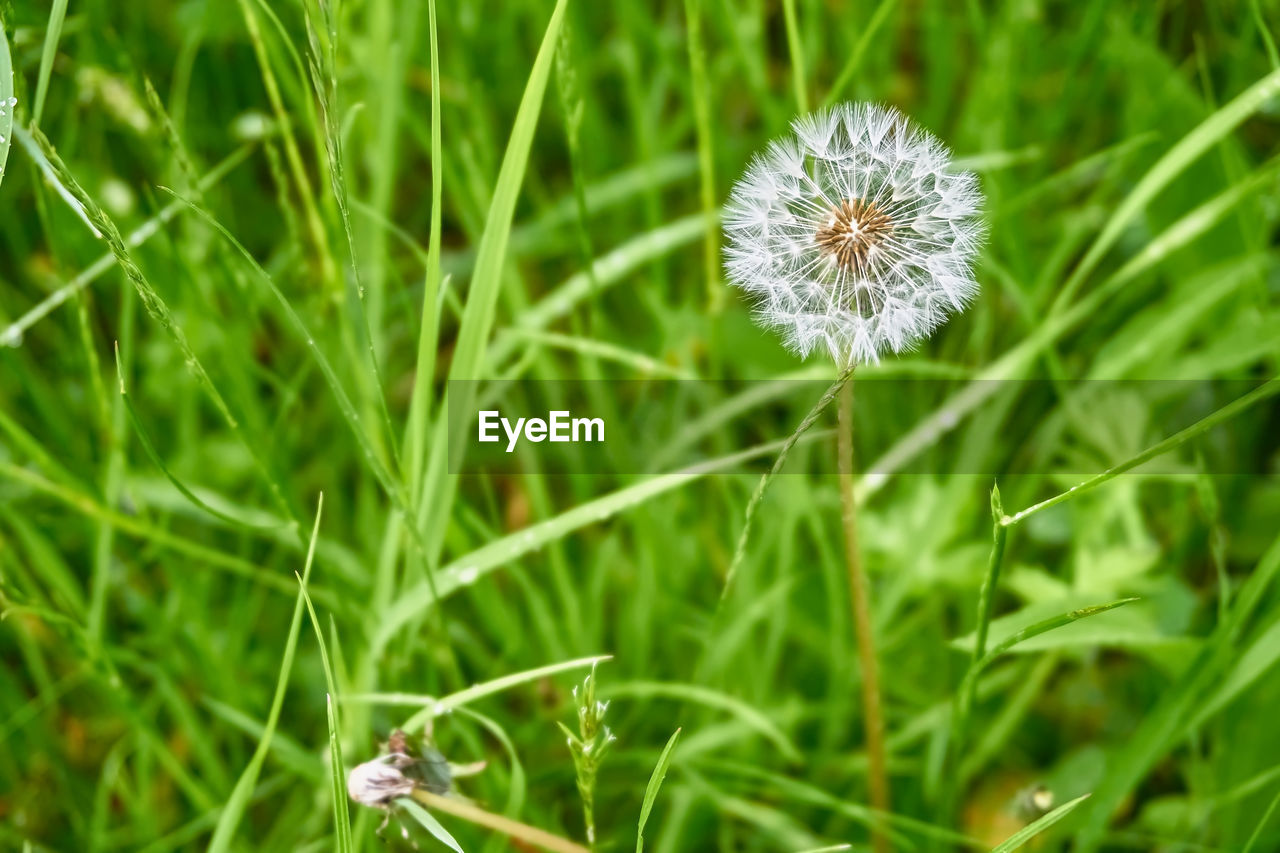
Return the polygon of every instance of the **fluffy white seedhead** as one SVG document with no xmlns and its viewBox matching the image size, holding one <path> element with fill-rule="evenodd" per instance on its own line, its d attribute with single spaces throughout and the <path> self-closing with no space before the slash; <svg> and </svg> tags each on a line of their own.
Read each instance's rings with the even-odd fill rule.
<svg viewBox="0 0 1280 853">
<path fill-rule="evenodd" d="M 349 772 L 347 783 L 349 796 L 354 801 L 366 806 L 384 808 L 397 798 L 411 794 L 415 788 L 415 781 L 404 775 L 400 767 L 404 761 L 409 761 L 408 756 L 393 754 L 380 757 L 356 766 Z"/>
<path fill-rule="evenodd" d="M 841 366 L 877 361 L 881 352 L 909 350 L 953 313 L 962 310 L 978 290 L 970 267 L 986 232 L 980 216 L 983 200 L 975 174 L 952 170 L 948 148 L 896 110 L 872 104 L 847 104 L 797 118 L 792 124 L 794 135 L 771 142 L 764 154 L 758 154 L 734 188 L 725 213 L 725 265 L 729 280 L 752 296 L 760 323 L 783 331 L 788 346 L 803 356 L 824 347 Z"/>
</svg>

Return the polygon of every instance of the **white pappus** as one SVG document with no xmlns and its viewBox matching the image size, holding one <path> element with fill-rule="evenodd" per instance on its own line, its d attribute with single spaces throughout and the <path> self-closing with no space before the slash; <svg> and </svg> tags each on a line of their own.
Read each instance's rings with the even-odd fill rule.
<svg viewBox="0 0 1280 853">
<path fill-rule="evenodd" d="M 847 103 L 795 119 L 792 135 L 771 142 L 765 152 L 756 156 L 733 190 L 724 215 L 726 273 L 730 280 L 754 299 L 756 316 L 763 325 L 781 330 L 789 347 L 803 356 L 824 347 L 842 368 L 877 361 L 881 353 L 909 350 L 951 315 L 963 309 L 978 291 L 971 267 L 986 232 L 980 217 L 983 199 L 975 174 L 952 170 L 949 149 L 895 109 L 872 104 Z"/>
</svg>

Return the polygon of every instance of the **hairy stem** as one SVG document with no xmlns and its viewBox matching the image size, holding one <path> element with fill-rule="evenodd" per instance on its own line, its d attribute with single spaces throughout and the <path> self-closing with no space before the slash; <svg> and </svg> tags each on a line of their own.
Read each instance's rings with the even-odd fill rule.
<svg viewBox="0 0 1280 853">
<path fill-rule="evenodd" d="M 885 814 L 890 810 L 885 748 L 885 731 L 882 711 L 879 672 L 875 649 L 869 598 L 869 585 L 861 559 L 857 531 L 857 508 L 854 490 L 853 411 L 853 382 L 851 377 L 841 386 L 838 407 L 838 460 L 842 510 L 842 520 L 854 626 L 862 677 L 865 740 L 868 759 L 870 800 L 873 808 Z M 888 853 L 890 846 L 882 824 L 873 827 L 872 842 L 875 853 Z"/>
</svg>

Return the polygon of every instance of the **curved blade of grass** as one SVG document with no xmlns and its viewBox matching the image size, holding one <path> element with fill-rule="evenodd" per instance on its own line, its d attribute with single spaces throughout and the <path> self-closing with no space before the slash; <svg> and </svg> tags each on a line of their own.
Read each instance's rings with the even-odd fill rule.
<svg viewBox="0 0 1280 853">
<path fill-rule="evenodd" d="M 561 26 L 568 0 L 557 0 L 532 69 L 520 104 L 500 170 L 477 253 L 477 261 L 468 292 L 448 379 L 481 379 L 485 349 L 492 329 L 516 202 L 523 181 Z"/>
<path fill-rule="evenodd" d="M 1157 443 L 1131 458 L 1052 497 L 1002 519 L 1001 524 L 1011 526 L 1044 509 L 1054 506 L 1082 493 L 1089 491 L 1122 474 L 1150 460 L 1174 449 L 1237 415 L 1255 404 L 1280 392 L 1280 378 L 1273 378 L 1195 423 Z"/>
<path fill-rule="evenodd" d="M 905 815 L 891 812 L 882 812 L 845 797 L 838 796 L 811 784 L 799 781 L 765 767 L 726 761 L 710 761 L 700 762 L 724 772 L 759 783 L 767 783 L 778 797 L 816 806 L 848 818 L 863 826 L 886 825 L 892 829 L 891 835 L 897 849 L 916 849 L 908 833 L 942 842 L 955 847 L 967 849 L 985 849 L 985 845 L 976 839 L 954 830 Z"/>
<path fill-rule="evenodd" d="M 1022 829 L 992 849 L 991 853 L 1014 853 L 1033 838 L 1061 820 L 1073 811 L 1092 795 L 1085 794 L 1058 807 Z"/>
<path fill-rule="evenodd" d="M 643 374 L 681 380 L 697 379 L 696 375 L 687 370 L 669 365 L 646 354 L 592 338 L 512 327 L 509 333 L 532 343 L 545 345 L 623 365 Z"/>
<path fill-rule="evenodd" d="M 14 136 L 31 157 L 56 193 L 86 226 L 97 240 L 104 237 L 101 227 L 101 216 L 90 217 L 90 207 L 96 207 L 75 181 L 41 131 L 34 127 L 28 129 L 18 125 L 11 125 Z"/>
<path fill-rule="evenodd" d="M 326 284 L 330 286 L 340 286 L 326 231 L 316 203 L 316 197 L 293 130 L 298 123 L 291 118 L 282 98 L 252 0 L 237 0 L 258 63 L 263 84 L 275 120 L 280 129 L 288 166 L 303 205 L 308 232 L 316 250 Z M 271 14 L 270 6 L 263 6 Z"/>
<path fill-rule="evenodd" d="M 266 758 L 281 712 L 299 636 L 305 600 L 305 586 L 310 577 L 323 507 L 323 494 L 318 498 L 316 514 L 301 581 L 302 587 L 297 596 L 283 655 L 275 691 L 263 734 L 248 765 L 237 782 L 216 825 L 208 850 L 212 853 L 224 853 L 231 848 L 237 828 L 255 789 L 260 772 Z"/>
<path fill-rule="evenodd" d="M 109 250 L 78 274 L 0 332 L 0 345 L 16 345 L 27 331 L 56 308 L 89 285 L 116 263 L 115 255 Z M 144 244 L 179 213 L 187 208 L 180 202 L 174 200 L 124 238 L 127 249 L 134 249 Z M 254 146 L 244 145 L 225 158 L 201 178 L 197 186 L 200 191 L 207 191 L 247 158 Z M 0 153 L 0 174 L 3 174 L 3 155 Z"/>
<path fill-rule="evenodd" d="M 87 494 L 48 480 L 27 468 L 0 461 L 0 477 L 19 482 L 56 499 L 92 519 L 109 523 L 117 529 L 158 547 L 183 553 L 195 559 L 197 564 L 206 563 L 279 592 L 291 593 L 294 587 L 283 578 L 263 571 L 259 565 L 230 555 L 217 548 L 208 547 L 149 524 L 136 517 L 112 510 L 103 506 Z M 317 590 L 317 597 L 331 606 L 339 601 L 327 594 L 323 595 Z"/>
<path fill-rule="evenodd" d="M 478 684 L 438 699 L 428 695 L 396 693 L 359 694 L 342 697 L 343 702 L 397 705 L 424 705 L 423 709 L 407 720 L 400 728 L 409 731 L 414 731 L 425 724 L 429 719 L 459 708 L 478 700 L 528 682 L 563 672 L 595 665 L 612 659 L 612 655 L 601 655 L 561 662 L 504 676 Z"/>
<path fill-rule="evenodd" d="M 19 140 L 37 161 L 75 211 L 82 217 L 97 236 L 106 240 L 117 262 L 140 297 L 149 315 L 161 325 L 177 347 L 187 366 L 230 430 L 246 449 L 279 508 L 292 520 L 297 521 L 298 514 L 283 489 L 268 459 L 231 410 L 229 405 L 212 380 L 168 306 L 134 260 L 115 223 L 83 189 L 60 158 L 49 141 L 37 127 L 29 131 L 17 127 Z"/>
<path fill-rule="evenodd" d="M 592 279 L 601 290 L 617 283 L 647 263 L 678 249 L 702 236 L 712 220 L 701 214 L 694 214 L 659 227 L 636 237 L 597 259 L 590 273 L 583 271 L 576 273 L 522 313 L 510 328 L 499 332 L 490 348 L 487 361 L 490 366 L 498 364 L 513 354 L 520 342 L 519 334 L 544 329 L 567 314 L 579 303 L 593 295 Z"/>
<path fill-rule="evenodd" d="M 7 33 L 4 26 L 3 17 L 0 17 L 0 183 L 2 183 L 10 147 L 14 117 L 14 108 L 9 102 L 14 96 L 12 63 Z"/>
<path fill-rule="evenodd" d="M 994 646 L 985 654 L 971 662 L 957 692 L 957 705 L 953 714 L 951 729 L 951 741 L 956 750 L 962 746 L 975 699 L 979 677 L 999 656 L 1024 641 L 1080 620 L 1100 614 L 1134 602 L 1139 599 L 1131 597 L 1104 604 L 1081 608 L 1043 620 L 1021 629 Z"/>
<path fill-rule="evenodd" d="M 56 57 L 57 47 L 61 34 L 69 0 L 53 0 L 48 24 L 43 44 L 37 82 L 36 93 L 32 108 L 32 125 L 39 125 L 41 118 L 53 64 Z"/>
<path fill-rule="evenodd" d="M 823 102 L 823 106 L 830 106 L 836 102 L 860 68 L 867 50 L 875 36 L 897 4 L 898 0 L 882 0 L 861 32 L 858 40 Z"/>
<path fill-rule="evenodd" d="M 477 257 L 447 379 L 452 380 L 481 379 L 485 364 L 485 355 L 493 325 L 517 198 L 522 184 L 568 0 L 557 0 L 525 88 L 502 162 L 477 251 Z M 443 543 L 445 526 L 452 510 L 458 480 L 447 473 L 454 466 L 434 465 L 428 460 L 428 476 L 424 477 L 422 494 L 433 496 L 425 529 L 429 531 L 428 563 L 434 562 Z M 436 437 L 448 433 L 444 412 L 437 419 Z M 464 383 L 466 397 L 475 394 L 472 384 Z M 463 399 L 461 409 L 466 410 L 472 405 L 473 399 Z M 428 571 L 428 583 L 434 583 L 434 573 Z"/>
<path fill-rule="evenodd" d="M 674 472 L 650 477 L 632 485 L 579 505 L 551 518 L 497 539 L 451 562 L 439 570 L 438 593 L 424 580 L 404 590 L 383 615 L 371 644 L 374 650 L 382 649 L 399 630 L 437 601 L 473 584 L 487 574 L 521 557 L 588 525 L 601 522 L 659 495 L 753 459 L 778 452 L 787 442 L 777 441 L 721 457 Z M 813 440 L 830 435 L 830 431 L 810 432 L 803 440 Z"/>
<path fill-rule="evenodd" d="M 652 773 L 646 789 L 638 822 L 637 835 L 636 853 L 644 853 L 643 833 L 653 806 L 669 767 L 673 752 L 682 730 L 677 728 L 665 746 Z"/>
<path fill-rule="evenodd" d="M 786 759 L 799 762 L 802 757 L 798 749 L 781 729 L 766 715 L 753 705 L 726 693 L 700 685 L 668 682 L 630 681 L 609 687 L 607 691 L 609 697 L 629 696 L 646 698 L 659 697 L 700 705 L 729 713 L 776 746 Z"/>
<path fill-rule="evenodd" d="M 1280 70 L 1275 70 L 1259 80 L 1234 99 L 1215 111 L 1171 148 L 1144 176 L 1114 211 L 1099 235 L 1058 294 L 1049 313 L 1056 314 L 1070 302 L 1076 291 L 1102 258 L 1115 244 L 1123 231 L 1142 210 L 1170 183 L 1196 160 L 1244 121 L 1265 105 L 1280 92 Z"/>
<path fill-rule="evenodd" d="M 291 522 L 264 524 L 255 524 L 224 513 L 207 504 L 182 483 L 167 467 L 152 442 L 148 433 L 143 425 L 127 391 L 119 355 L 118 342 L 115 347 L 117 375 L 120 393 L 127 415 L 138 439 L 146 454 L 178 491 L 197 508 L 218 519 L 236 526 L 252 529 L 273 529 L 291 525 Z"/>
<path fill-rule="evenodd" d="M 746 507 L 742 529 L 735 547 L 735 551 L 726 575 L 720 598 L 721 602 L 728 598 L 738 569 L 745 556 L 747 543 L 755 514 L 771 481 L 782 468 L 791 449 L 831 404 L 847 382 L 851 380 L 853 371 L 850 367 L 823 394 L 793 432 L 785 441 L 770 470 L 761 477 Z"/>
<path fill-rule="evenodd" d="M 341 751 L 339 718 L 334 699 L 337 694 L 337 682 L 322 629 L 305 583 L 302 578 L 298 576 L 299 592 L 303 597 L 318 643 L 328 691 L 326 695 L 326 708 L 329 739 L 331 796 L 335 822 L 335 849 L 342 853 L 349 853 L 353 848 L 345 778 L 345 769 Z"/>
<path fill-rule="evenodd" d="M 381 460 L 336 372 L 302 319 L 271 276 L 233 234 L 207 211 L 189 200 L 183 198 L 167 188 L 163 188 L 194 212 L 228 241 L 260 276 L 294 328 L 295 332 L 303 339 L 332 392 L 342 414 L 361 449 L 367 464 L 387 495 L 402 513 L 409 514 L 402 489 Z M 413 525 L 407 525 L 410 531 L 414 530 Z"/>
<path fill-rule="evenodd" d="M 458 853 L 465 853 L 457 841 L 433 815 L 411 798 L 406 797 L 395 801 L 400 806 L 435 838 L 443 844 Z"/>
</svg>

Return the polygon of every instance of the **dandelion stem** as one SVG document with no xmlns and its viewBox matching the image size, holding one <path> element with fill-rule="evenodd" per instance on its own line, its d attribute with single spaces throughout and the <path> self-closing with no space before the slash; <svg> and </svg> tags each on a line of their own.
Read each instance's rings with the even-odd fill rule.
<svg viewBox="0 0 1280 853">
<path fill-rule="evenodd" d="M 492 813 L 459 799 L 441 796 L 419 788 L 413 791 L 412 798 L 428 808 L 451 815 L 473 824 L 498 832 L 523 843 L 558 853 L 590 853 L 586 847 L 538 828 L 512 820 L 504 816 Z"/>
<path fill-rule="evenodd" d="M 842 522 L 849 579 L 853 620 L 862 676 L 864 730 L 868 760 L 870 800 L 873 808 L 882 815 L 889 812 L 890 804 L 886 765 L 885 734 L 881 702 L 880 683 L 870 611 L 869 586 L 861 559 L 857 531 L 857 507 L 854 489 L 853 410 L 853 381 L 851 376 L 841 385 L 838 407 L 838 459 L 842 512 Z M 890 846 L 882 825 L 877 824 L 872 827 L 872 845 L 875 853 L 888 853 Z"/>
</svg>

